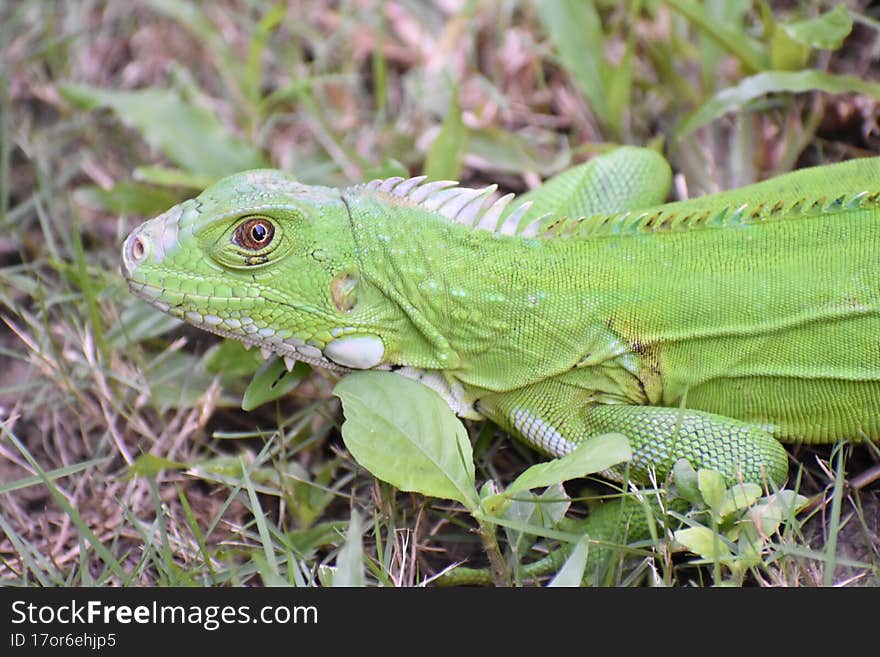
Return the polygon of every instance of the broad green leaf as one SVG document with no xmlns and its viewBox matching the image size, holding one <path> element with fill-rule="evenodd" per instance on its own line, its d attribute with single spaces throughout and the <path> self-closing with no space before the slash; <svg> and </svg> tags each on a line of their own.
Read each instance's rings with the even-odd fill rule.
<svg viewBox="0 0 880 657">
<path fill-rule="evenodd" d="M 703 499 L 699 491 L 697 473 L 689 462 L 685 459 L 680 459 L 673 465 L 673 479 L 677 495 L 686 500 L 693 505 L 697 505 L 702 503 Z"/>
<path fill-rule="evenodd" d="M 593 437 L 579 445 L 571 452 L 563 457 L 531 466 L 509 485 L 504 494 L 509 496 L 521 491 L 539 487 L 551 486 L 562 482 L 605 470 L 632 457 L 628 439 L 621 434 L 609 433 Z"/>
<path fill-rule="evenodd" d="M 807 64 L 811 51 L 809 47 L 792 40 L 783 29 L 774 29 L 770 42 L 771 63 L 772 69 L 780 71 L 785 70 L 791 71 L 803 69 Z"/>
<path fill-rule="evenodd" d="M 781 490 L 769 496 L 749 512 L 754 523 L 765 536 L 772 534 L 778 530 L 780 524 L 808 502 L 807 498 L 790 490 Z"/>
<path fill-rule="evenodd" d="M 425 172 L 429 180 L 457 180 L 460 176 L 467 138 L 467 134 L 462 119 L 462 114 L 458 99 L 458 91 L 456 87 L 453 91 L 448 110 L 440 131 L 430 147 L 426 157 Z"/>
<path fill-rule="evenodd" d="M 333 490 L 334 474 L 338 466 L 338 459 L 333 458 L 325 462 L 314 463 L 308 471 L 296 462 L 288 462 L 281 482 L 289 509 L 296 522 L 296 526 L 303 528 L 311 526 L 323 513 L 329 504 L 337 498 Z M 304 418 L 304 422 L 308 422 L 308 418 Z"/>
<path fill-rule="evenodd" d="M 232 339 L 226 339 L 209 349 L 203 357 L 203 364 L 209 372 L 220 374 L 230 378 L 252 375 L 265 365 L 265 360 L 258 349 L 247 349 L 242 342 Z"/>
<path fill-rule="evenodd" d="M 547 587 L 580 587 L 582 582 L 587 561 L 587 557 L 590 546 L 588 536 L 583 536 L 575 545 L 571 553 L 561 568 L 552 580 L 548 583 Z"/>
<path fill-rule="evenodd" d="M 762 490 L 760 486 L 754 483 L 746 482 L 745 483 L 737 484 L 726 490 L 718 509 L 719 517 L 724 518 L 737 511 L 747 508 L 756 502 L 762 496 Z"/>
<path fill-rule="evenodd" d="M 67 83 L 59 85 L 63 96 L 78 107 L 89 110 L 101 107 L 110 107 L 123 122 L 140 132 L 146 142 L 158 149 L 170 160 L 192 174 L 217 178 L 242 170 L 264 166 L 264 162 L 257 150 L 235 136 L 209 110 L 186 101 L 175 91 L 163 89 L 145 89 L 134 91 L 119 91 L 102 89 L 80 84 Z"/>
<path fill-rule="evenodd" d="M 293 390 L 308 374 L 312 370 L 306 363 L 297 362 L 292 371 L 287 370 L 282 358 L 278 357 L 267 361 L 263 365 L 256 373 L 245 391 L 241 404 L 242 410 L 249 411 L 261 405 L 279 398 Z"/>
<path fill-rule="evenodd" d="M 829 93 L 860 93 L 880 100 L 880 84 L 865 81 L 850 75 L 838 75 L 812 70 L 794 72 L 784 71 L 771 71 L 762 73 L 743 79 L 735 86 L 721 91 L 708 101 L 683 122 L 676 132 L 676 138 L 681 139 L 698 128 L 714 120 L 729 111 L 740 109 L 750 101 L 769 93 L 783 92 L 798 93 L 817 90 Z"/>
<path fill-rule="evenodd" d="M 105 189 L 95 186 L 84 186 L 77 188 L 74 192 L 74 200 L 78 203 L 86 206 L 120 214 L 132 214 L 149 217 L 161 213 L 177 203 L 180 199 L 175 195 L 164 190 L 135 182 L 123 181 L 115 184 L 111 189 Z"/>
<path fill-rule="evenodd" d="M 674 532 L 675 540 L 692 552 L 710 561 L 722 561 L 730 559 L 732 555 L 726 543 L 718 534 L 703 526 L 698 526 L 679 530 Z"/>
<path fill-rule="evenodd" d="M 507 537 L 508 544 L 519 553 L 522 553 L 525 538 L 532 535 L 527 531 L 518 528 L 533 526 L 540 529 L 546 529 L 555 528 L 564 516 L 570 506 L 571 501 L 564 488 L 560 483 L 549 487 L 538 496 L 530 491 L 517 493 L 516 499 L 507 499 L 500 495 L 496 497 L 506 502 L 503 509 L 503 518 L 514 521 L 517 528 L 505 526 L 504 530 Z"/>
<path fill-rule="evenodd" d="M 366 371 L 349 374 L 336 385 L 334 392 L 342 401 L 345 417 L 342 429 L 343 441 L 358 463 L 378 478 L 402 490 L 418 492 L 425 495 L 459 501 L 470 510 L 476 510 L 478 503 L 471 445 L 463 426 L 443 399 L 435 392 L 417 382 L 389 372 Z"/>
<path fill-rule="evenodd" d="M 605 60 L 605 39 L 598 13 L 592 0 L 553 0 L 536 3 L 537 13 L 548 36 L 556 47 L 560 60 L 582 92 L 589 100 L 593 110 L 601 123 L 615 131 L 616 136 L 620 134 L 620 116 L 613 116 L 608 107 L 610 69 Z"/>
<path fill-rule="evenodd" d="M 740 570 L 747 568 L 759 566 L 762 562 L 761 555 L 761 539 L 754 525 L 746 523 L 737 525 L 740 529 L 740 533 L 736 545 L 736 567 Z M 729 564 L 733 567 L 734 564 Z"/>
<path fill-rule="evenodd" d="M 154 477 L 166 470 L 181 470 L 189 468 L 187 464 L 166 459 L 149 453 L 145 453 L 138 456 L 128 471 L 134 476 L 147 477 Z"/>
<path fill-rule="evenodd" d="M 853 21 L 845 4 L 839 4 L 833 9 L 815 18 L 787 24 L 778 25 L 791 39 L 799 43 L 815 48 L 835 50 L 839 48 L 852 29 Z"/>
<path fill-rule="evenodd" d="M 698 487 L 703 500 L 717 518 L 723 501 L 726 488 L 726 483 L 723 475 L 713 470 L 701 469 L 697 473 Z"/>
<path fill-rule="evenodd" d="M 362 534 L 362 522 L 358 513 L 353 509 L 345 541 L 338 553 L 336 561 L 336 567 L 333 572 L 332 581 L 332 587 L 361 587 L 365 586 L 363 545 Z"/>
</svg>

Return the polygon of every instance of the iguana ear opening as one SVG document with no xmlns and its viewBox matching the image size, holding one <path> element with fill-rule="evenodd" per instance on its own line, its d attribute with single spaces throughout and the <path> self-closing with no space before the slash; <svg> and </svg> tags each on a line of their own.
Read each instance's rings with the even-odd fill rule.
<svg viewBox="0 0 880 657">
<path fill-rule="evenodd" d="M 349 313 L 355 306 L 359 300 L 358 287 L 360 280 L 360 276 L 356 272 L 348 271 L 338 273 L 332 280 L 330 288 L 331 298 L 334 306 L 340 313 Z"/>
</svg>

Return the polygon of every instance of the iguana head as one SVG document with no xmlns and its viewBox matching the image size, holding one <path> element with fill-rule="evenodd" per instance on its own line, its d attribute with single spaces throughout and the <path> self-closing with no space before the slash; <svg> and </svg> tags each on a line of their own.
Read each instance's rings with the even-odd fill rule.
<svg viewBox="0 0 880 657">
<path fill-rule="evenodd" d="M 276 170 L 255 170 L 232 175 L 135 229 L 127 238 L 122 249 L 122 270 L 133 293 L 165 312 L 204 329 L 284 356 L 289 368 L 296 359 L 334 369 L 382 367 L 389 335 L 383 336 L 382 331 L 393 331 L 397 310 L 361 278 L 357 265 L 350 215 L 339 189 L 304 185 Z"/>
<path fill-rule="evenodd" d="M 122 270 L 133 292 L 158 308 L 198 327 L 284 356 L 289 368 L 296 359 L 332 369 L 392 368 L 396 366 L 449 371 L 461 367 L 461 348 L 484 352 L 503 329 L 481 320 L 483 299 L 498 305 L 503 294 L 485 290 L 478 272 L 485 243 L 515 236 L 534 237 L 540 221 L 518 230 L 529 203 L 505 214 L 512 193 L 493 201 L 494 185 L 481 189 L 464 188 L 451 181 L 426 181 L 425 177 L 383 179 L 343 189 L 305 185 L 277 170 L 254 170 L 232 175 L 135 229 L 124 242 Z"/>
</svg>

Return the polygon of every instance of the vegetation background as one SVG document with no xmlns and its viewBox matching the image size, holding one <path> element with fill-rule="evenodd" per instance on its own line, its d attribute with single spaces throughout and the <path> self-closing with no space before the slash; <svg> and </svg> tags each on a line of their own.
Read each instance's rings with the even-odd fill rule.
<svg viewBox="0 0 880 657">
<path fill-rule="evenodd" d="M 340 411 L 328 374 L 301 369 L 284 383 L 291 393 L 242 412 L 242 398 L 261 358 L 153 311 L 130 295 L 119 273 L 119 248 L 128 230 L 228 173 L 259 166 L 282 167 L 306 183 L 341 185 L 397 174 L 461 179 L 467 185 L 497 182 L 503 191 L 524 191 L 556 172 L 622 142 L 660 148 L 674 166 L 676 199 L 745 184 L 799 167 L 879 153 L 878 5 L 870 2 L 812 3 L 763 0 L 495 0 L 322 0 L 193 2 L 184 0 L 0 0 L 0 415 L 0 585 L 422 584 L 457 560 L 486 563 L 482 545 L 460 504 L 396 491 L 358 466 L 339 439 Z M 792 448 L 797 486 L 818 498 L 806 516 L 769 537 L 757 561 L 716 560 L 702 566 L 670 542 L 654 545 L 623 563 L 610 582 L 624 584 L 746 583 L 754 586 L 878 583 L 878 487 L 863 476 L 878 459 L 872 446 L 846 450 Z M 508 482 L 538 459 L 487 425 L 471 425 L 479 481 Z M 548 536 L 520 545 L 507 533 L 499 538 L 508 564 L 529 560 L 548 546 Z M 579 480 L 564 489 L 574 501 L 591 495 L 592 483 Z"/>
</svg>

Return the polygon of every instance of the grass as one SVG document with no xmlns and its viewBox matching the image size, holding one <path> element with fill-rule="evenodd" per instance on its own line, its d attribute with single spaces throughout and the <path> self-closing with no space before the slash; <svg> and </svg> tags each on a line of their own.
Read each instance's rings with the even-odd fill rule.
<svg viewBox="0 0 880 657">
<path fill-rule="evenodd" d="M 339 439 L 341 416 L 330 375 L 306 372 L 290 394 L 243 413 L 240 407 L 248 382 L 261 366 L 260 357 L 179 324 L 132 298 L 119 274 L 119 246 L 130 228 L 232 170 L 265 164 L 293 171 L 304 182 L 336 185 L 405 172 L 459 177 L 467 184 L 497 182 L 506 191 L 522 192 L 553 173 L 617 143 L 661 144 L 676 173 L 675 194 L 692 196 L 746 183 L 797 167 L 877 152 L 877 20 L 858 3 L 823 17 L 756 2 L 501 2 L 495 3 L 305 2 L 299 12 L 243 0 L 200 5 L 169 0 L 47 2 L 0 2 L 0 312 L 7 328 L 0 338 L 0 584 L 24 586 L 318 584 L 420 585 L 457 560 L 488 564 L 476 522 L 459 504 L 398 491 L 360 468 Z M 754 562 L 732 541 L 733 561 L 701 564 L 661 539 L 636 549 L 606 581 L 626 585 L 704 585 L 714 583 L 803 586 L 878 583 L 878 506 L 876 481 L 855 489 L 853 474 L 869 471 L 877 449 L 865 446 L 845 450 L 794 448 L 791 487 L 820 498 L 807 513 L 768 536 Z M 485 424 L 470 424 L 478 487 L 489 480 L 504 487 L 540 459 Z M 524 537 L 539 524 L 532 516 L 497 532 L 501 561 L 530 560 L 577 537 L 544 528 L 542 539 Z M 586 479 L 547 492 L 581 515 L 584 501 L 608 490 Z M 715 532 L 723 522 L 704 506 L 686 519 Z M 532 582 L 514 567 L 514 581 Z"/>
</svg>

